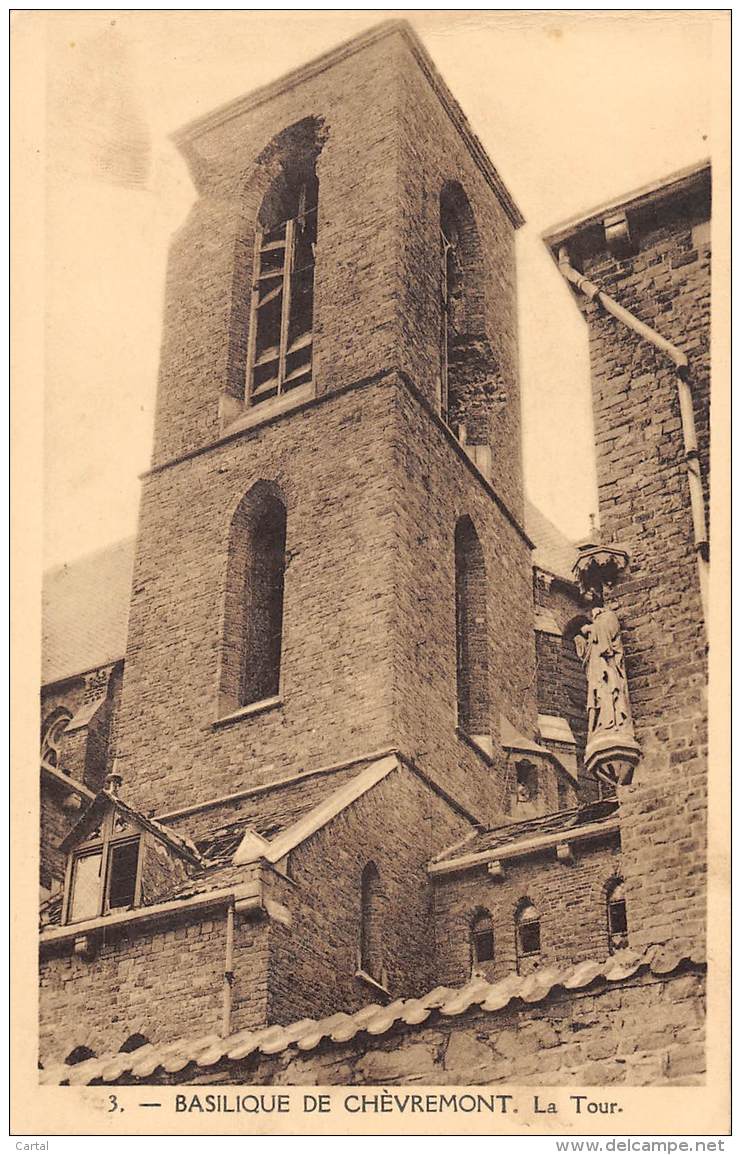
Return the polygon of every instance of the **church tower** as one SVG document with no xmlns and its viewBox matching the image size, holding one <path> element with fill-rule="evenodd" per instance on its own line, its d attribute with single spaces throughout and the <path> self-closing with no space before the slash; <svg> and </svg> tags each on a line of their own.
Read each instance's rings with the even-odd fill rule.
<svg viewBox="0 0 741 1155">
<path fill-rule="evenodd" d="M 153 459 L 143 485 L 117 757 L 127 800 L 151 814 L 171 813 L 291 774 L 397 751 L 482 822 L 504 812 L 500 719 L 531 736 L 536 725 L 530 543 L 523 529 L 514 246 L 520 214 L 422 46 L 406 24 L 391 21 L 286 77 L 202 119 L 176 135 L 199 196 L 171 247 Z"/>
</svg>

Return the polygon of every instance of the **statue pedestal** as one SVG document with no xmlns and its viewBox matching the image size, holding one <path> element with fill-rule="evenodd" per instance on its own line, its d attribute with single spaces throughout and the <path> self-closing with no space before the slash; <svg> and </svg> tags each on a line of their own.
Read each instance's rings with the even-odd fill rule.
<svg viewBox="0 0 741 1155">
<path fill-rule="evenodd" d="M 627 785 L 631 782 L 635 768 L 641 758 L 641 750 L 632 733 L 615 731 L 596 735 L 588 740 L 585 751 L 585 771 L 613 784 Z"/>
</svg>

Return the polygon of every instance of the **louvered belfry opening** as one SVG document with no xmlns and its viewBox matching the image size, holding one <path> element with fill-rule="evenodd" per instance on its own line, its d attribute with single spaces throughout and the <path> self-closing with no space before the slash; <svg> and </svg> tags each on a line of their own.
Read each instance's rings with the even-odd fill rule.
<svg viewBox="0 0 741 1155">
<path fill-rule="evenodd" d="M 318 181 L 316 170 L 317 149 L 304 140 L 302 144 L 289 148 L 282 159 L 280 171 L 264 196 L 258 217 L 255 240 L 247 368 L 246 397 L 249 404 L 257 405 L 312 383 L 313 345 L 314 276 L 318 223 Z"/>
</svg>

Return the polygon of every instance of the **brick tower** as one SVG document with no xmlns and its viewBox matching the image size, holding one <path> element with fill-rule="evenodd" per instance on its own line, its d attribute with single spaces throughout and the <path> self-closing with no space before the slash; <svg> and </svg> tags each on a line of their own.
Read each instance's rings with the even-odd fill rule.
<svg viewBox="0 0 741 1155">
<path fill-rule="evenodd" d="M 152 468 L 144 479 L 118 745 L 126 799 L 152 813 L 170 812 L 296 772 L 397 749 L 484 821 L 501 811 L 500 715 L 531 735 L 536 724 L 530 546 L 523 529 L 514 255 L 518 210 L 410 28 L 390 22 L 270 86 L 204 118 L 176 135 L 199 197 L 173 245 L 169 270 Z"/>
</svg>

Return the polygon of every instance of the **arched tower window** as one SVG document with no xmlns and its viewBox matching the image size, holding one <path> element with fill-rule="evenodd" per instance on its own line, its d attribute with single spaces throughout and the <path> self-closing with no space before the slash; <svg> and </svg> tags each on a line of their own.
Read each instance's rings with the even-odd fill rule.
<svg viewBox="0 0 741 1155">
<path fill-rule="evenodd" d="M 495 956 L 495 947 L 494 934 L 491 915 L 488 911 L 481 910 L 475 915 L 471 925 L 471 949 L 472 965 L 474 969 L 480 964 L 493 961 Z"/>
<path fill-rule="evenodd" d="M 41 754 L 41 761 L 50 766 L 61 769 L 62 737 L 72 717 L 72 713 L 66 707 L 58 707 L 47 717 L 42 727 Z"/>
<path fill-rule="evenodd" d="M 286 508 L 270 483 L 258 482 L 240 504 L 233 518 L 229 540 L 220 680 L 220 711 L 222 715 L 244 706 L 276 696 L 279 692 L 282 646 L 286 532 Z"/>
<path fill-rule="evenodd" d="M 315 122 L 309 118 L 281 134 L 266 152 L 265 162 L 278 170 L 262 200 L 256 227 L 247 362 L 247 400 L 254 406 L 311 383 L 312 371 L 314 274 L 317 234 L 319 188 L 316 167 L 318 151 Z"/>
<path fill-rule="evenodd" d="M 539 958 L 541 950 L 541 939 L 540 916 L 538 911 L 529 898 L 524 898 L 518 904 L 515 915 L 516 953 L 519 972 L 521 962 L 525 959 L 536 963 Z"/>
<path fill-rule="evenodd" d="M 608 943 L 610 954 L 628 947 L 628 929 L 627 914 L 624 885 L 622 879 L 614 879 L 607 887 L 607 919 Z"/>
<path fill-rule="evenodd" d="M 382 909 L 383 901 L 380 875 L 375 863 L 369 862 L 364 868 L 361 878 L 361 924 L 360 947 L 360 969 L 378 982 L 382 982 L 383 974 L 382 927 L 383 913 Z"/>
<path fill-rule="evenodd" d="M 457 522 L 455 533 L 455 572 L 458 727 L 471 737 L 487 737 L 491 734 L 490 717 L 487 601 L 486 574 L 482 547 L 471 519 L 466 515 Z"/>
<path fill-rule="evenodd" d="M 446 182 L 440 196 L 440 295 L 440 380 L 439 399 L 441 416 L 461 438 L 475 445 L 488 442 L 488 396 L 483 384 L 492 374 L 491 350 L 484 334 L 483 263 L 478 229 L 467 197 L 459 182 Z"/>
</svg>

